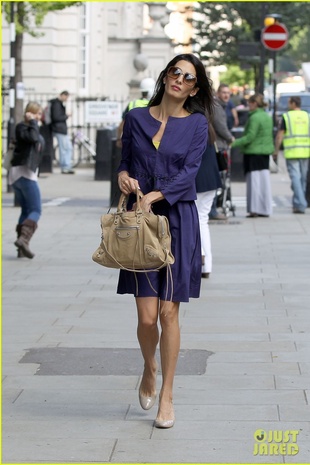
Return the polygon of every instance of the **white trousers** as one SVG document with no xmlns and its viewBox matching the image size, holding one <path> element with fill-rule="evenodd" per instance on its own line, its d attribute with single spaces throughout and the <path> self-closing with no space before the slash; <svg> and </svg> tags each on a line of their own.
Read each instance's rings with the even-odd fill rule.
<svg viewBox="0 0 310 465">
<path fill-rule="evenodd" d="M 202 267 L 202 273 L 211 273 L 212 269 L 212 262 L 211 241 L 209 227 L 209 213 L 217 190 L 207 191 L 208 192 L 197 193 L 197 197 L 196 204 L 198 212 L 199 217 L 200 229 L 201 240 L 202 254 L 205 257 L 204 264 Z"/>
<path fill-rule="evenodd" d="M 254 213 L 268 216 L 272 214 L 272 195 L 271 191 L 270 170 L 256 170 L 258 171 L 253 171 L 246 174 L 246 181 L 247 213 Z"/>
</svg>

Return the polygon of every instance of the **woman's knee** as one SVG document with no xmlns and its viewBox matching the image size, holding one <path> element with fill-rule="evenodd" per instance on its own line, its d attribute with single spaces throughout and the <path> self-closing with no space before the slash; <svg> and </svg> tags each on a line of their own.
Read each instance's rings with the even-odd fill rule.
<svg viewBox="0 0 310 465">
<path fill-rule="evenodd" d="M 148 315 L 145 315 L 141 314 L 143 315 L 139 315 L 138 322 L 138 329 L 143 332 L 146 333 L 150 333 L 153 331 L 157 331 L 157 318 L 152 317 Z"/>
<path fill-rule="evenodd" d="M 148 316 L 144 316 L 144 317 L 138 319 L 138 328 L 143 331 L 145 332 L 149 332 L 153 331 L 157 329 L 157 319 L 146 317 Z"/>
<path fill-rule="evenodd" d="M 177 302 L 173 302 L 163 301 L 162 303 L 161 301 L 160 312 L 160 322 L 162 327 L 167 326 L 175 325 L 175 324 L 179 325 L 179 303 Z"/>
<path fill-rule="evenodd" d="M 158 315 L 158 304 L 157 299 L 147 300 L 144 301 L 142 298 L 137 299 L 138 321 L 140 327 L 144 327 L 146 329 L 151 329 L 157 325 Z"/>
</svg>

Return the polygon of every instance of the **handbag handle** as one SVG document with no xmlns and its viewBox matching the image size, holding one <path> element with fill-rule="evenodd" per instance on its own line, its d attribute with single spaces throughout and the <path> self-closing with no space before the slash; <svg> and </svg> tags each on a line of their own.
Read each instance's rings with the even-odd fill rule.
<svg viewBox="0 0 310 465">
<path fill-rule="evenodd" d="M 120 197 L 116 213 L 122 213 L 127 211 L 126 207 L 127 205 L 128 200 L 128 196 L 126 194 L 122 193 Z M 140 204 L 140 200 L 143 196 L 143 194 L 141 190 L 140 189 L 136 189 L 136 201 L 137 205 L 136 212 L 140 214 L 142 212 Z"/>
</svg>

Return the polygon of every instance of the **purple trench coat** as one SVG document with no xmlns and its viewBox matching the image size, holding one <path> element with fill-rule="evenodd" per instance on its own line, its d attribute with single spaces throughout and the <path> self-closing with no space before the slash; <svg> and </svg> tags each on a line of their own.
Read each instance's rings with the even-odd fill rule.
<svg viewBox="0 0 310 465">
<path fill-rule="evenodd" d="M 152 117 L 149 111 L 149 107 L 132 109 L 126 116 L 122 140 L 122 158 L 118 171 L 128 171 L 130 176 L 138 180 L 141 190 L 145 194 L 153 190 L 160 190 L 166 199 L 153 204 L 153 213 L 168 216 L 172 241 L 172 252 L 175 258 L 175 263 L 171 266 L 172 276 L 172 283 L 166 276 L 166 268 L 156 272 L 138 273 L 120 270 L 117 293 L 122 294 L 129 293 L 139 297 L 145 297 L 156 296 L 163 300 L 167 299 L 176 302 L 188 302 L 190 297 L 199 298 L 201 279 L 201 251 L 198 215 L 195 203 L 196 195 L 195 180 L 207 142 L 208 124 L 205 116 L 199 113 L 195 113 L 183 118 L 169 117 L 158 151 L 152 141 L 161 126 L 161 122 Z M 128 203 L 129 210 L 135 199 L 132 195 Z"/>
</svg>

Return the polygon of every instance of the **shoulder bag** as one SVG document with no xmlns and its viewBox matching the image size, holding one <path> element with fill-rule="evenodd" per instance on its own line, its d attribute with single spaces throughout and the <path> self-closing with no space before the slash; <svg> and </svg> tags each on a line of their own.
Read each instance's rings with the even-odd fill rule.
<svg viewBox="0 0 310 465">
<path fill-rule="evenodd" d="M 140 206 L 140 200 L 143 196 L 142 191 L 136 191 L 136 209 L 132 211 L 127 211 L 127 204 L 128 198 L 125 194 L 121 194 L 116 212 L 106 214 L 101 217 L 101 226 L 102 232 L 100 245 L 95 251 L 92 256 L 93 261 L 105 267 L 112 268 L 123 269 L 136 272 L 145 272 L 158 270 L 174 263 L 174 259 L 171 249 L 171 238 L 168 219 L 164 216 L 151 213 L 143 212 Z"/>
<path fill-rule="evenodd" d="M 2 167 L 8 170 L 11 168 L 12 164 L 11 164 L 12 162 L 14 150 L 14 145 L 12 144 L 10 144 L 8 149 L 4 156 L 2 164 Z"/>
</svg>

